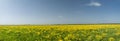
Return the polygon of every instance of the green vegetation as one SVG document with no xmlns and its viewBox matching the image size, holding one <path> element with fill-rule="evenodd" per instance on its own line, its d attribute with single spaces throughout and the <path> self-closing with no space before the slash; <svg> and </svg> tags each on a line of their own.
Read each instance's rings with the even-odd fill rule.
<svg viewBox="0 0 120 41">
<path fill-rule="evenodd" d="M 105 28 L 91 29 L 82 29 L 74 28 L 67 26 L 62 27 L 62 28 L 59 26 L 54 27 L 52 26 L 0 26 L 0 41 L 120 41 L 120 28 Z M 70 30 L 65 28 L 65 27 L 70 28 L 72 28 Z M 99 27 L 99 26 L 94 25 L 94 26 Z M 80 28 L 83 28 L 79 26 L 77 26 Z M 72 30 L 72 29 L 76 29 L 77 30 Z"/>
</svg>

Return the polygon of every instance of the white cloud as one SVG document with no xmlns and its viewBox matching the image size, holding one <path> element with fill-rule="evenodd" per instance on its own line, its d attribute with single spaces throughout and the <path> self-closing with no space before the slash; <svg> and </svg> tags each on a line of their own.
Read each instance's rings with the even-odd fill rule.
<svg viewBox="0 0 120 41">
<path fill-rule="evenodd" d="M 102 4 L 98 2 L 92 2 L 86 5 L 89 6 L 93 6 L 98 7 L 102 6 Z"/>
</svg>

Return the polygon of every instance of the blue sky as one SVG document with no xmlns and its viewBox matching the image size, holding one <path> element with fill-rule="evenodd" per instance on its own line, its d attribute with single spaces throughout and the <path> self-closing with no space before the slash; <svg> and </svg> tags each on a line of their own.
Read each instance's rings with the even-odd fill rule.
<svg viewBox="0 0 120 41">
<path fill-rule="evenodd" d="M 70 24 L 81 23 L 79 24 L 84 23 L 120 23 L 120 7 L 119 9 L 120 0 L 0 0 L 0 24 Z"/>
</svg>

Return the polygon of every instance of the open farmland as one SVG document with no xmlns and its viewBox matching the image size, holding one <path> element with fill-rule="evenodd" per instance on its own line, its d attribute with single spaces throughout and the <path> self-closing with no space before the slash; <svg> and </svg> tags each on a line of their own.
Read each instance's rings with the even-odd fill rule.
<svg viewBox="0 0 120 41">
<path fill-rule="evenodd" d="M 100 24 L 88 25 L 82 24 L 84 25 L 1 25 L 0 28 L 0 41 L 120 41 L 120 24 Z"/>
</svg>

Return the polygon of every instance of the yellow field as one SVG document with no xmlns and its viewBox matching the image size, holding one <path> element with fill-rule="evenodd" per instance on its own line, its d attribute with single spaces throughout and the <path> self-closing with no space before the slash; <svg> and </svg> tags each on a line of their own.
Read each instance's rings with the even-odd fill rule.
<svg viewBox="0 0 120 41">
<path fill-rule="evenodd" d="M 109 25 L 105 24 L 101 25 L 97 24 L 95 26 L 95 24 L 93 25 L 1 25 L 0 28 L 0 41 L 120 41 L 120 24 L 111 24 L 113 25 L 107 24 Z"/>
</svg>

